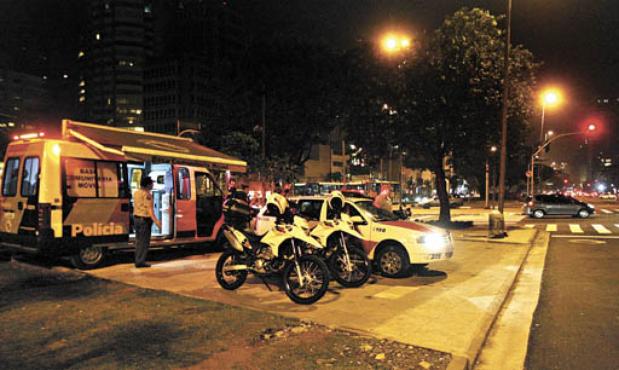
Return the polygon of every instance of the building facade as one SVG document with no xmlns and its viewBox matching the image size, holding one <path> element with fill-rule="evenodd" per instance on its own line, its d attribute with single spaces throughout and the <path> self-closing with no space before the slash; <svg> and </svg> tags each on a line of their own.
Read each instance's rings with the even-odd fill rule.
<svg viewBox="0 0 619 370">
<path fill-rule="evenodd" d="M 152 4 L 146 0 L 90 0 L 89 26 L 83 37 L 83 47 L 77 55 L 80 65 L 79 93 L 78 98 L 82 118 L 94 122 L 122 127 L 140 129 L 143 125 L 143 79 L 146 60 L 153 54 L 153 27 Z"/>
</svg>

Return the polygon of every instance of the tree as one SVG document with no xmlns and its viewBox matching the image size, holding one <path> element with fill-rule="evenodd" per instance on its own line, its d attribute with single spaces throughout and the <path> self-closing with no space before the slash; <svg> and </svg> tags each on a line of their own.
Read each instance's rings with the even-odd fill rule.
<svg viewBox="0 0 619 370">
<path fill-rule="evenodd" d="M 498 26 L 497 18 L 485 10 L 463 8 L 445 19 L 443 23 L 424 44 L 418 58 L 408 65 L 401 86 L 401 98 L 398 103 L 399 131 L 399 143 L 407 152 L 407 164 L 429 168 L 436 173 L 437 191 L 441 203 L 440 222 L 450 222 L 450 213 L 444 164 L 445 158 L 449 157 L 457 170 L 465 172 L 474 168 L 482 171 L 488 148 L 499 141 L 499 115 L 501 104 L 503 32 Z M 532 107 L 532 89 L 535 81 L 534 74 L 537 66 L 531 52 L 519 46 L 512 49 L 510 65 L 513 80 L 510 89 L 510 105 L 509 118 L 510 136 L 508 152 L 512 161 L 518 155 Z"/>
</svg>

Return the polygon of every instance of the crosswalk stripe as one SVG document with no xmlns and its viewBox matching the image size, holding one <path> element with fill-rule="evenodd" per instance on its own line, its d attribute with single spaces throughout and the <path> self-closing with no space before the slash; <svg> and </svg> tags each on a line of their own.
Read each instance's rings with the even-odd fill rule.
<svg viewBox="0 0 619 370">
<path fill-rule="evenodd" d="M 524 225 L 525 227 L 526 228 L 530 229 L 535 228 L 535 225 L 533 224 L 528 224 Z"/>
<path fill-rule="evenodd" d="M 602 212 L 608 214 L 612 214 L 613 212 L 607 209 L 601 209 Z"/>
<path fill-rule="evenodd" d="M 591 225 L 598 233 L 603 234 L 611 234 L 612 232 L 602 225 L 600 224 L 593 224 Z"/>
<path fill-rule="evenodd" d="M 556 232 L 557 230 L 557 225 L 555 224 L 547 224 L 546 231 L 549 232 Z"/>
<path fill-rule="evenodd" d="M 580 225 L 576 224 L 569 224 L 570 231 L 573 233 L 584 233 L 584 232 Z"/>
</svg>

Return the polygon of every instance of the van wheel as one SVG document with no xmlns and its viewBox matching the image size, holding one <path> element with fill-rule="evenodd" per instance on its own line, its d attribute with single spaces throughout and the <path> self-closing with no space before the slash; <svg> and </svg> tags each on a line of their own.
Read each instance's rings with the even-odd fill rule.
<svg viewBox="0 0 619 370">
<path fill-rule="evenodd" d="M 536 209 L 532 214 L 533 217 L 539 219 L 543 218 L 545 216 L 545 212 L 543 210 L 539 209 Z"/>
<path fill-rule="evenodd" d="M 102 247 L 88 246 L 80 249 L 79 253 L 71 256 L 71 262 L 73 266 L 79 269 L 85 270 L 92 269 L 102 266 L 106 258 L 107 253 L 106 249 Z"/>
<path fill-rule="evenodd" d="M 394 243 L 395 244 L 390 244 L 381 250 L 376 261 L 377 266 L 382 275 L 391 278 L 404 276 L 409 272 L 410 264 L 408 253 L 399 245 Z"/>
</svg>

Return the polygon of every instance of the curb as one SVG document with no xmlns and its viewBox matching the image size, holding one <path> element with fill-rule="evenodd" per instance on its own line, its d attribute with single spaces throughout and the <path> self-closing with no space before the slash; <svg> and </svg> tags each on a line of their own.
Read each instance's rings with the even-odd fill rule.
<svg viewBox="0 0 619 370">
<path fill-rule="evenodd" d="M 452 354 L 452 361 L 448 366 L 448 370 L 468 370 L 473 369 L 474 365 L 501 310 L 507 300 L 509 293 L 513 288 L 525 262 L 533 246 L 538 240 L 540 232 L 536 230 L 534 236 L 528 244 L 528 248 L 521 258 L 518 269 L 511 278 L 507 280 L 500 290 L 499 299 L 492 303 L 493 308 L 491 312 L 486 314 L 482 324 L 480 325 L 468 350 L 463 354 Z"/>
</svg>

